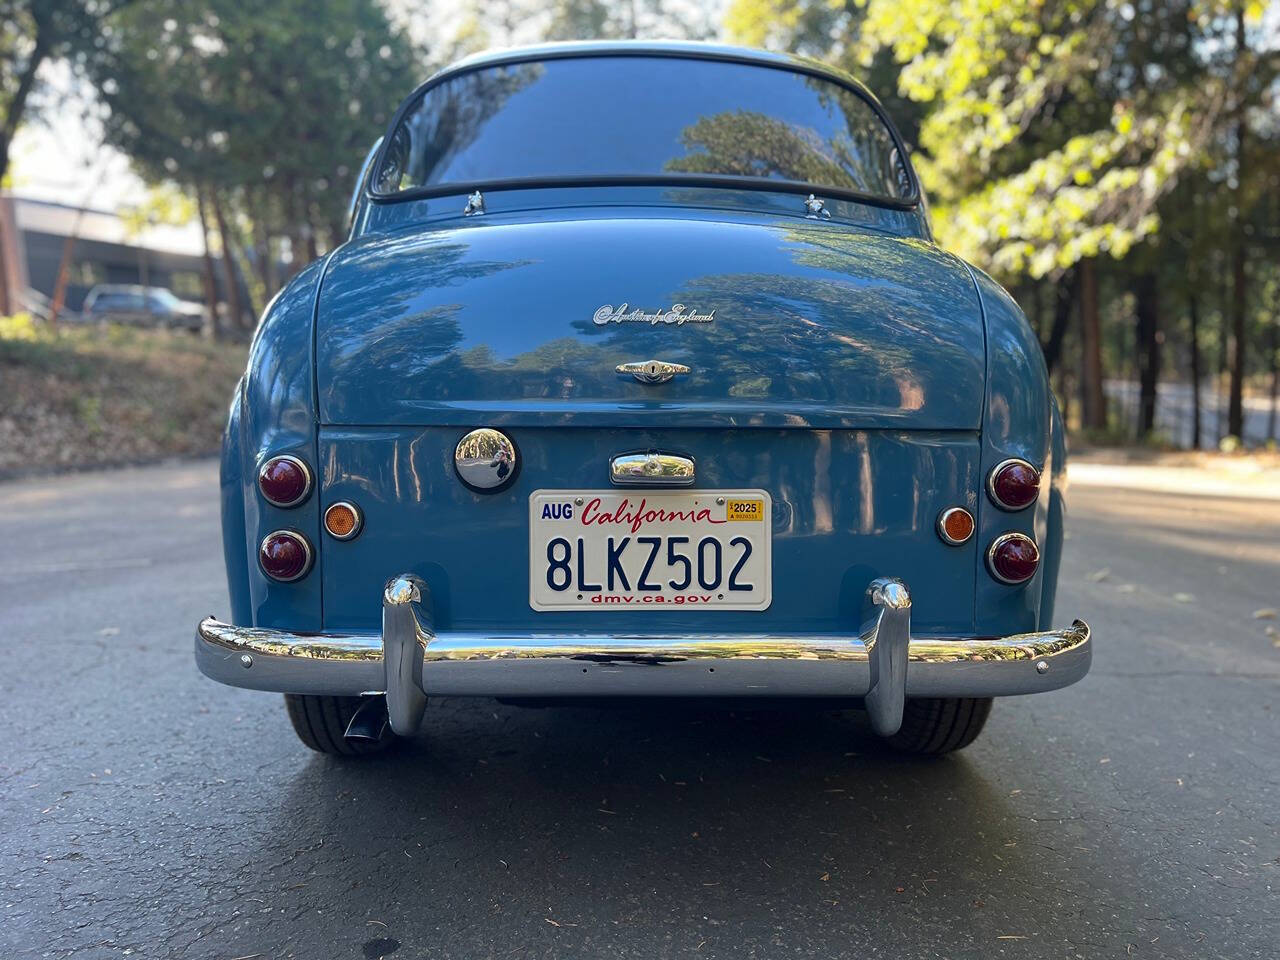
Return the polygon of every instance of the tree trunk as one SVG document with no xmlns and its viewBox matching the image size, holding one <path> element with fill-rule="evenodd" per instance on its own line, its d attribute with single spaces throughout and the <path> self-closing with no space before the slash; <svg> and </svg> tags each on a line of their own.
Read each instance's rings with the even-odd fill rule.
<svg viewBox="0 0 1280 960">
<path fill-rule="evenodd" d="M 1246 355 L 1245 332 L 1247 280 L 1243 239 L 1238 237 L 1233 243 L 1232 290 L 1230 321 L 1231 326 L 1229 371 L 1230 377 L 1227 426 L 1227 434 L 1243 440 L 1243 383 L 1245 375 L 1245 359 Z"/>
<path fill-rule="evenodd" d="M 1103 387 L 1100 318 L 1099 313 L 1096 264 L 1092 258 L 1079 262 L 1081 332 L 1083 353 L 1081 375 L 1082 426 L 1087 429 L 1103 430 L 1107 427 L 1106 403 Z"/>
<path fill-rule="evenodd" d="M 65 301 L 66 288 L 68 284 L 70 264 L 74 249 L 78 228 L 80 212 L 78 213 L 73 227 L 64 240 L 49 311 L 48 324 L 51 329 L 56 329 L 59 316 Z"/>
<path fill-rule="evenodd" d="M 1280 343 L 1277 342 L 1280 329 L 1280 318 L 1272 316 L 1269 341 L 1270 363 L 1270 402 L 1268 420 L 1267 437 L 1273 444 L 1277 439 L 1277 405 L 1280 398 Z"/>
<path fill-rule="evenodd" d="M 37 18 L 35 43 L 17 82 L 4 114 L 3 123 L 0 123 L 0 184 L 5 180 L 9 166 L 11 145 L 23 115 L 26 103 L 33 88 L 38 70 L 46 58 L 48 50 L 48 36 Z M 0 316 L 15 312 L 15 291 L 10 291 L 8 265 L 5 261 L 6 246 L 0 242 Z"/>
<path fill-rule="evenodd" d="M 1193 274 L 1190 285 L 1188 307 L 1189 311 L 1190 371 L 1192 398 L 1192 449 L 1199 450 L 1202 446 L 1201 381 L 1202 377 L 1199 335 L 1199 292 L 1196 285 L 1196 279 Z"/>
<path fill-rule="evenodd" d="M 85 210 L 83 205 L 78 208 L 70 230 L 64 242 L 49 312 L 48 324 L 51 329 L 56 329 L 59 314 L 64 304 L 65 296 L 74 249 Z"/>
<path fill-rule="evenodd" d="M 208 241 L 209 227 L 204 191 L 203 187 L 197 187 L 196 192 L 199 218 L 202 237 L 203 255 L 203 275 L 206 305 L 208 313 L 208 333 L 216 336 L 219 331 L 218 314 L 218 300 L 214 264 Z"/>
<path fill-rule="evenodd" d="M 1222 388 L 1227 381 L 1228 359 L 1231 321 L 1230 312 L 1227 308 L 1225 287 L 1220 287 L 1218 300 L 1221 305 L 1220 317 L 1219 344 L 1217 354 L 1217 373 L 1214 389 L 1216 418 L 1215 431 L 1215 446 L 1219 446 L 1227 434 L 1223 406 Z"/>
<path fill-rule="evenodd" d="M 315 224 L 314 211 L 310 186 L 305 178 L 302 182 L 302 217 L 300 221 L 305 239 L 308 262 L 313 262 L 320 257 L 317 231 Z"/>
<path fill-rule="evenodd" d="M 234 246 L 216 189 L 210 189 L 210 199 L 221 242 L 224 276 L 227 287 L 227 298 L 230 309 L 232 326 L 239 328 L 245 326 L 243 308 L 234 262 Z"/>
<path fill-rule="evenodd" d="M 1028 286 L 1021 291 L 1022 296 L 1014 298 L 1027 305 L 1024 311 L 1035 335 L 1043 341 L 1043 309 L 1041 293 L 1041 280 L 1031 279 Z"/>
<path fill-rule="evenodd" d="M 1071 312 L 1077 298 L 1080 275 L 1079 271 L 1073 268 L 1063 275 L 1054 286 L 1054 314 L 1048 340 L 1042 344 L 1046 365 L 1050 373 L 1054 371 L 1061 359 L 1063 345 L 1068 327 Z"/>
<path fill-rule="evenodd" d="M 1146 439 L 1155 430 L 1155 421 L 1160 354 L 1159 306 L 1157 278 L 1153 272 L 1145 272 L 1137 278 L 1134 291 L 1137 317 L 1135 358 L 1139 374 L 1139 414 L 1137 431 L 1139 439 Z"/>
<path fill-rule="evenodd" d="M 269 301 L 278 288 L 278 282 L 275 271 L 275 265 L 271 252 L 270 237 L 261 216 L 254 216 L 253 221 L 253 229 L 255 256 L 255 269 L 263 286 L 265 298 Z M 260 209 L 265 209 L 264 203 Z"/>
<path fill-rule="evenodd" d="M 1236 142 L 1236 181 L 1233 193 L 1234 210 L 1232 236 L 1232 275 L 1233 279 L 1231 317 L 1232 326 L 1228 423 L 1229 434 L 1243 440 L 1244 429 L 1243 414 L 1243 387 L 1246 365 L 1245 321 L 1246 305 L 1246 252 L 1243 233 L 1245 163 L 1247 126 L 1243 90 L 1237 95 Z M 1241 66 L 1244 55 L 1245 37 L 1244 11 L 1242 6 L 1236 14 L 1235 57 L 1237 82 L 1244 84 Z"/>
<path fill-rule="evenodd" d="M 241 268 L 238 264 L 246 264 L 253 260 L 250 249 L 246 245 L 238 243 L 234 237 L 232 241 L 235 245 L 239 255 L 233 261 L 244 284 L 244 307 L 249 318 L 249 327 L 254 326 L 254 318 L 260 316 L 259 308 L 250 279 L 247 273 L 248 267 Z"/>
</svg>

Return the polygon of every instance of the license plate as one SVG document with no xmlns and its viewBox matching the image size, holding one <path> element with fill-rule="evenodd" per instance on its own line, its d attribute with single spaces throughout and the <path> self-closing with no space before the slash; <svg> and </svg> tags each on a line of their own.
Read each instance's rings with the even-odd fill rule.
<svg viewBox="0 0 1280 960">
<path fill-rule="evenodd" d="M 602 491 L 540 490 L 530 494 L 530 603 L 534 610 L 764 610 L 771 603 L 771 497 L 764 490 L 695 491 Z"/>
</svg>

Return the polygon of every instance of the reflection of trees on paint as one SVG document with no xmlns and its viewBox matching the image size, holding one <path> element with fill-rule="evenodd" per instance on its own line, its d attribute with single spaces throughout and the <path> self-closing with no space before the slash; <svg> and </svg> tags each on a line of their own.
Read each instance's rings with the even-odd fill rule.
<svg viewBox="0 0 1280 960">
<path fill-rule="evenodd" d="M 325 306 L 330 355 L 339 374 L 345 362 L 376 370 L 396 384 L 401 399 L 426 403 L 481 399 L 615 399 L 633 394 L 635 385 L 613 372 L 616 363 L 655 355 L 693 368 L 666 396 L 814 403 L 911 412 L 931 403 L 968 409 L 974 402 L 973 376 L 982 375 L 974 348 L 975 307 L 971 284 L 950 260 L 925 243 L 875 234 L 802 226 L 788 232 L 774 232 L 780 250 L 769 271 L 695 275 L 667 292 L 666 299 L 718 312 L 715 323 L 683 328 L 680 337 L 660 325 L 595 326 L 587 316 L 562 325 L 546 318 L 548 339 L 515 355 L 504 354 L 499 324 L 487 326 L 487 343 L 466 327 L 481 306 L 468 304 L 469 280 L 477 293 L 500 279 L 512 297 L 478 294 L 486 304 L 520 304 L 522 290 L 535 288 L 544 264 L 467 259 L 463 242 L 423 243 L 392 266 L 373 249 L 360 255 L 361 279 L 334 281 L 341 294 Z M 453 298 L 440 288 L 459 286 Z"/>
<path fill-rule="evenodd" d="M 411 257 L 399 256 L 394 268 L 388 268 L 387 251 L 392 244 L 403 255 L 403 239 L 387 238 L 365 244 L 331 278 L 322 297 L 327 320 L 324 324 L 324 347 L 335 383 L 325 396 L 332 415 L 342 420 L 345 401 L 361 402 L 343 383 L 344 376 L 358 381 L 374 369 L 382 380 L 411 380 L 440 358 L 454 357 L 465 336 L 458 318 L 463 302 L 439 302 L 435 292 L 442 288 L 460 287 L 490 275 L 528 265 L 526 261 L 495 262 L 471 258 L 468 244 L 429 239 L 414 243 Z M 459 290 L 459 301 L 466 298 Z"/>
</svg>

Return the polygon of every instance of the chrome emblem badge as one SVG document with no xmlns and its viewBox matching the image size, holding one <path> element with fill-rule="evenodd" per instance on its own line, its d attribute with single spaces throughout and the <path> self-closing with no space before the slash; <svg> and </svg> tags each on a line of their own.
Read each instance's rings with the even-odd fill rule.
<svg viewBox="0 0 1280 960">
<path fill-rule="evenodd" d="M 594 324 L 603 326 L 612 323 L 646 323 L 652 325 L 664 324 L 680 326 L 689 323 L 712 323 L 715 317 L 715 310 L 705 313 L 698 313 L 682 304 L 676 303 L 668 310 L 657 310 L 650 313 L 640 309 L 631 309 L 628 303 L 624 302 L 615 309 L 612 304 L 603 305 L 595 311 L 593 318 Z"/>
</svg>

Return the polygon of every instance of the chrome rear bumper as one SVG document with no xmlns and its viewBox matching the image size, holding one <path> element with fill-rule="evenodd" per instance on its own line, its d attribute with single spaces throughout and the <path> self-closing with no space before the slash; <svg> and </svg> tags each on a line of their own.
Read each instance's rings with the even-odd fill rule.
<svg viewBox="0 0 1280 960">
<path fill-rule="evenodd" d="M 1087 673 L 1091 659 L 1091 629 L 1079 619 L 1068 629 L 999 637 L 911 637 L 909 590 L 901 581 L 885 578 L 868 585 L 862 630 L 858 636 L 840 635 L 505 635 L 435 632 L 427 586 L 412 575 L 393 579 L 383 593 L 383 634 L 312 634 L 235 626 L 210 618 L 200 622 L 195 637 L 196 663 L 207 677 L 233 686 L 289 693 L 340 695 L 385 693 L 392 727 L 399 734 L 417 729 L 427 696 L 799 696 L 864 698 L 875 730 L 888 736 L 900 727 L 904 698 L 1008 696 L 1046 691 L 1073 684 Z"/>
</svg>

